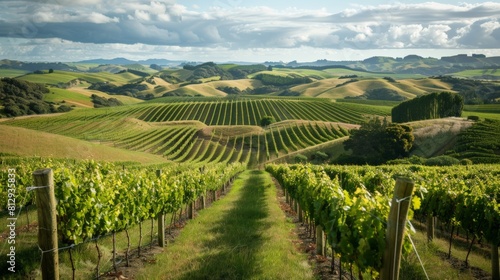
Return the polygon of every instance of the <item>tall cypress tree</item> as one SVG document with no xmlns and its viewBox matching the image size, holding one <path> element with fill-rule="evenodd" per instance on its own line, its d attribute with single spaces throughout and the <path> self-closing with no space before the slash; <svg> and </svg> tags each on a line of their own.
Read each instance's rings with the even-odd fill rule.
<svg viewBox="0 0 500 280">
<path fill-rule="evenodd" d="M 393 122 L 406 122 L 419 120 L 449 117 L 455 116 L 456 117 L 460 117 L 463 109 L 463 98 L 457 94 L 449 92 L 443 92 L 439 93 L 433 93 L 421 96 L 408 101 L 403 102 L 393 108 L 391 113 Z"/>
</svg>

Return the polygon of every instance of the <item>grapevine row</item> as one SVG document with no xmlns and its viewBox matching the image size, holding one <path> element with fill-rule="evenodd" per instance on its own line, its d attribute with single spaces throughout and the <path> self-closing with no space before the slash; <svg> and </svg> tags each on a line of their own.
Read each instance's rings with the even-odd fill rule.
<svg viewBox="0 0 500 280">
<path fill-rule="evenodd" d="M 497 179 L 500 174 L 500 165 L 483 165 L 448 167 L 399 166 L 364 167 L 281 165 L 269 165 L 265 168 L 275 176 L 285 189 L 300 205 L 314 221 L 317 225 L 321 225 L 325 230 L 328 240 L 334 251 L 340 254 L 344 261 L 356 264 L 361 270 L 372 269 L 378 271 L 383 247 L 382 238 L 385 228 L 378 222 L 386 220 L 389 203 L 388 198 L 393 191 L 394 179 L 400 175 L 412 178 L 417 186 L 413 201 L 413 205 L 417 215 L 422 216 L 436 217 L 442 222 L 449 225 L 452 229 L 458 227 L 477 239 L 483 238 L 491 244 L 492 256 L 497 255 L 500 237 L 500 183 Z M 493 276 L 498 275 L 498 258 L 492 260 Z M 376 259 L 366 258 L 369 251 Z M 348 241 L 351 245 L 343 244 Z"/>
<path fill-rule="evenodd" d="M 71 164 L 45 161 L 42 166 L 54 168 L 55 193 L 57 202 L 58 228 L 63 240 L 70 244 L 77 244 L 94 237 L 104 235 L 111 232 L 119 232 L 145 220 L 156 217 L 161 214 L 171 213 L 192 202 L 209 191 L 214 191 L 220 188 L 245 167 L 241 164 L 234 164 L 228 165 L 222 164 L 206 166 L 193 169 L 191 165 L 170 166 L 163 170 L 162 174 L 158 177 L 153 170 L 146 168 L 123 169 L 110 163 L 99 163 L 92 161 Z M 26 192 L 26 187 L 31 186 L 31 173 L 36 169 L 40 168 L 41 162 L 29 162 L 16 165 L 17 194 L 16 198 L 17 208 L 34 202 L 32 192 Z M 6 170 L 2 170 L 0 178 L 6 176 Z M 0 196 L 4 197 L 6 193 L 1 192 Z"/>
</svg>

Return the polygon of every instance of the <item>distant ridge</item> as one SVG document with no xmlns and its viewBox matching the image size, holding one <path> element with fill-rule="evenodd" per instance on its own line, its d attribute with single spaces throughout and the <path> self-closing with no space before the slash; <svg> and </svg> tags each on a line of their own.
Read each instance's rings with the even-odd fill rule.
<svg viewBox="0 0 500 280">
<path fill-rule="evenodd" d="M 444 56 L 440 58 L 424 57 L 417 55 L 411 54 L 404 57 L 375 56 L 362 60 L 355 61 L 349 60 L 339 60 L 339 61 L 324 59 L 308 62 L 300 62 L 296 60 L 288 62 L 278 61 L 274 62 L 270 61 L 266 61 L 261 64 L 274 67 L 297 68 L 307 68 L 319 70 L 333 68 L 342 68 L 360 71 L 393 74 L 416 74 L 426 76 L 434 76 L 447 75 L 467 70 L 489 69 L 494 70 L 500 68 L 500 56 L 492 57 L 488 57 L 482 54 L 459 54 L 452 56 Z M 185 65 L 198 65 L 206 62 L 179 60 L 174 60 L 154 58 L 143 60 L 133 60 L 121 57 L 110 59 L 93 59 L 70 63 L 52 62 L 25 62 L 6 59 L 0 60 L 0 69 L 17 69 L 32 72 L 40 70 L 46 70 L 87 71 L 92 72 L 101 71 L 118 72 L 126 68 L 134 68 L 134 65 L 143 65 L 147 67 L 154 65 L 162 67 L 182 67 Z M 223 64 L 252 65 L 257 63 L 253 62 L 217 62 L 217 64 Z M 100 66 L 88 69 L 88 66 L 82 66 L 77 64 L 95 64 Z M 479 78 L 489 79 L 488 75 L 476 75 Z M 157 67 L 153 67 L 153 69 L 162 69 Z"/>
<path fill-rule="evenodd" d="M 101 64 L 123 65 L 138 64 L 149 65 L 154 64 L 166 66 L 167 65 L 178 65 L 185 61 L 176 61 L 165 59 L 154 59 L 140 60 L 136 61 L 134 60 L 130 60 L 126 58 L 118 57 L 120 58 L 106 59 L 95 59 L 79 61 L 77 63 Z"/>
</svg>

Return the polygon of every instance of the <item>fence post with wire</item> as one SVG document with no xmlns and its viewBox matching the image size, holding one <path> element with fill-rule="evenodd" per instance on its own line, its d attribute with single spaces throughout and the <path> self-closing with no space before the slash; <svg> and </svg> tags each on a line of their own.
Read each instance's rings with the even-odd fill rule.
<svg viewBox="0 0 500 280">
<path fill-rule="evenodd" d="M 38 243 L 42 254 L 41 267 L 43 280 L 55 280 L 59 279 L 59 273 L 58 244 L 56 210 L 56 202 L 54 188 L 53 173 L 52 169 L 41 169 L 33 172 L 34 186 L 36 193 L 36 198 L 38 221 Z"/>
<path fill-rule="evenodd" d="M 384 254 L 380 279 L 387 280 L 385 279 L 398 280 L 399 278 L 399 272 L 402 249 L 408 211 L 411 203 L 411 197 L 414 186 L 414 182 L 405 178 L 398 178 L 396 182 L 387 225 L 386 238 L 386 246 Z"/>
</svg>

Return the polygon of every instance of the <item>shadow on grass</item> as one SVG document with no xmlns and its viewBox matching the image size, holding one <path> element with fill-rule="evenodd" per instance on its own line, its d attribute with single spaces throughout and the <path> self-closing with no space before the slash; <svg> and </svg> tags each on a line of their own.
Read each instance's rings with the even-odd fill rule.
<svg viewBox="0 0 500 280">
<path fill-rule="evenodd" d="M 206 242 L 202 245 L 204 251 L 210 252 L 195 260 L 194 262 L 199 263 L 199 268 L 187 272 L 179 279 L 247 279 L 261 274 L 262 272 L 258 265 L 258 260 L 256 255 L 266 239 L 261 235 L 270 225 L 265 220 L 268 215 L 268 211 L 266 203 L 264 174 L 260 171 L 251 171 L 249 179 L 244 182 L 240 192 L 240 198 L 234 203 L 234 207 L 225 213 L 218 223 L 214 224 L 210 231 L 215 237 L 214 239 Z"/>
</svg>

